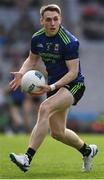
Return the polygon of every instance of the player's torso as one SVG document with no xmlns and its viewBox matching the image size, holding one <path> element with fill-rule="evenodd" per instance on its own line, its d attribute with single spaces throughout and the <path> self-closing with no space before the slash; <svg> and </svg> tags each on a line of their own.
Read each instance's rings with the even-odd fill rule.
<svg viewBox="0 0 104 180">
<path fill-rule="evenodd" d="M 68 72 L 68 71 L 64 58 L 66 52 L 64 51 L 65 47 L 69 42 L 70 44 L 70 37 L 68 37 L 64 31 L 60 28 L 60 31 L 53 37 L 48 37 L 46 36 L 44 31 L 37 35 L 35 43 L 36 43 L 36 46 L 37 52 L 42 58 L 42 59 L 44 62 L 45 63 L 48 74 L 48 77 L 49 83 L 53 83 L 59 79 Z M 70 47 L 69 50 L 70 52 Z"/>
</svg>

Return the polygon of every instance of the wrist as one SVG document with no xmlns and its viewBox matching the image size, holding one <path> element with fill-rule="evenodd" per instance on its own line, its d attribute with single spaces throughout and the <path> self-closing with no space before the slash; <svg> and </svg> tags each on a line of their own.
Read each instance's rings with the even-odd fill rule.
<svg viewBox="0 0 104 180">
<path fill-rule="evenodd" d="M 50 87 L 51 91 L 54 91 L 56 89 L 56 85 L 55 84 L 51 84 Z"/>
<path fill-rule="evenodd" d="M 22 78 L 23 74 L 24 75 L 22 72 L 18 72 Z"/>
</svg>

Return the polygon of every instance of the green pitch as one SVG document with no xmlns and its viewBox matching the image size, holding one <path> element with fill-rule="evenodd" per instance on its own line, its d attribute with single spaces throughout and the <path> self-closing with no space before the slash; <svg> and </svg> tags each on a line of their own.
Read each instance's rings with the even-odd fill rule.
<svg viewBox="0 0 104 180">
<path fill-rule="evenodd" d="M 50 137 L 47 137 L 37 153 L 32 162 L 31 167 L 28 172 L 25 173 L 20 171 L 20 169 L 15 166 L 10 160 L 9 157 L 9 153 L 13 152 L 18 153 L 23 153 L 26 151 L 29 139 L 29 136 L 22 135 L 14 136 L 8 136 L 0 135 L 0 179 L 103 179 L 104 177 L 104 136 L 102 135 L 97 135 L 93 134 L 95 135 L 80 135 L 86 142 L 90 144 L 93 143 L 97 144 L 99 149 L 98 155 L 94 158 L 92 171 L 89 173 L 82 173 L 81 170 L 82 162 L 82 158 L 81 154 L 72 148 L 70 148 L 67 146 L 57 141 L 56 141 Z"/>
</svg>

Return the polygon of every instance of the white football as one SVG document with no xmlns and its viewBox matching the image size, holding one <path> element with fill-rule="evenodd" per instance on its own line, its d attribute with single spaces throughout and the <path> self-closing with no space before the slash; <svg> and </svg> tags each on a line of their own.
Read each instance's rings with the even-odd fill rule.
<svg viewBox="0 0 104 180">
<path fill-rule="evenodd" d="M 39 71 L 35 70 L 31 70 L 27 72 L 23 75 L 21 82 L 21 90 L 24 92 L 32 93 L 36 92 L 40 90 L 39 86 L 46 84 L 45 83 L 45 78 L 43 74 Z"/>
</svg>

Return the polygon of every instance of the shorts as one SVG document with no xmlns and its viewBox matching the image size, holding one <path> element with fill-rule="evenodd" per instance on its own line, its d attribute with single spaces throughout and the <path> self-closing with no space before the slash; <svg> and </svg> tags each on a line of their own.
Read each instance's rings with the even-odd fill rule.
<svg viewBox="0 0 104 180">
<path fill-rule="evenodd" d="M 76 83 L 70 83 L 67 85 L 62 86 L 64 87 L 70 91 L 74 98 L 74 102 L 73 105 L 76 105 L 80 99 L 81 99 L 83 95 L 85 90 L 85 86 L 84 83 L 80 82 Z M 47 98 L 55 94 L 58 90 L 59 89 L 52 91 L 47 93 Z"/>
</svg>

